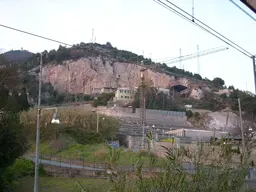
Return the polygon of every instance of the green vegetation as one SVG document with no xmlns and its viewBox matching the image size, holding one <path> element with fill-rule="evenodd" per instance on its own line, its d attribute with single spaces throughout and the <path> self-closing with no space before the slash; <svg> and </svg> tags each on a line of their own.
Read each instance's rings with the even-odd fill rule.
<svg viewBox="0 0 256 192">
<path fill-rule="evenodd" d="M 42 191 L 47 190 L 53 190 L 72 191 L 77 192 L 83 189 L 89 191 L 100 191 L 131 192 L 137 192 L 154 190 L 175 191 L 209 191 L 238 192 L 242 187 L 249 163 L 250 158 L 251 148 L 246 147 L 246 152 L 243 156 L 235 150 L 232 149 L 232 145 L 227 144 L 222 141 L 217 146 L 213 144 L 199 144 L 195 150 L 186 146 L 179 149 L 173 148 L 165 148 L 166 152 L 166 158 L 158 159 L 154 154 L 149 151 L 138 153 L 133 159 L 131 157 L 135 153 L 129 152 L 125 152 L 121 149 L 106 148 L 106 145 L 96 145 L 95 148 L 87 145 L 84 149 L 82 145 L 72 146 L 72 150 L 62 154 L 63 159 L 72 156 L 78 156 L 82 154 L 89 159 L 94 153 L 94 158 L 100 154 L 105 154 L 105 161 L 108 165 L 108 180 L 90 179 L 71 179 L 43 177 L 40 178 L 40 188 Z M 196 169 L 194 173 L 190 174 L 182 170 L 182 163 L 189 162 L 195 164 Z M 19 189 L 30 191 L 33 186 L 31 179 L 27 179 L 20 181 Z M 116 170 L 119 165 L 126 165 L 135 166 L 135 172 L 131 173 L 117 172 Z M 241 161 L 237 161 L 235 170 L 231 163 L 233 156 L 240 156 Z M 153 168 L 161 166 L 162 171 L 156 173 Z M 149 172 L 143 172 L 142 167 L 149 167 Z M 127 159 L 132 159 L 133 160 L 127 163 Z M 79 185 L 75 182 L 79 180 Z"/>
<path fill-rule="evenodd" d="M 41 158 L 49 159 L 53 158 L 58 161 L 68 161 L 80 162 L 80 164 L 95 164 L 93 163 L 107 165 L 110 160 L 109 149 L 107 143 L 91 144 L 84 144 L 86 145 L 78 144 L 75 140 L 68 144 L 63 140 L 61 141 L 57 141 L 62 143 L 62 148 L 54 149 L 54 141 L 50 142 L 50 144 L 46 143 L 42 143 L 40 147 Z M 144 166 L 147 167 L 149 166 L 149 154 L 146 152 L 141 151 L 141 152 L 126 151 L 121 147 L 118 151 L 120 157 L 116 163 L 119 166 L 131 166 L 140 156 L 144 161 Z M 157 166 L 161 166 L 162 158 L 157 158 Z M 34 152 L 34 146 L 31 146 L 29 151 Z"/>
<path fill-rule="evenodd" d="M 191 72 L 187 71 L 183 69 L 180 69 L 175 66 L 173 67 L 168 67 L 165 63 L 161 65 L 160 64 L 160 69 L 161 67 L 164 71 L 165 72 L 174 74 L 172 75 L 178 74 L 176 75 L 181 75 L 186 77 L 191 78 L 198 80 L 203 80 L 201 76 L 198 74 L 194 74 Z"/>
<path fill-rule="evenodd" d="M 213 79 L 212 82 L 215 87 L 220 88 L 224 86 L 225 85 L 225 81 L 222 79 L 218 77 L 217 77 Z"/>
<path fill-rule="evenodd" d="M 101 93 L 98 97 L 94 99 L 92 104 L 93 104 L 94 107 L 101 106 L 106 106 L 108 103 L 108 101 L 112 100 L 115 95 L 115 93 Z"/>
<path fill-rule="evenodd" d="M 28 147 L 27 142 L 26 134 L 24 130 L 24 126 L 20 122 L 19 115 L 19 111 L 28 109 L 28 104 L 26 99 L 26 95 L 22 84 L 20 84 L 18 72 L 16 68 L 13 68 L 8 65 L 4 67 L 0 68 L 0 123 L 0 178 L 0 191 L 4 191 L 9 190 L 12 186 L 12 176 L 7 172 L 11 171 L 9 167 L 15 162 L 15 160 L 19 157 L 25 152 Z"/>
<path fill-rule="evenodd" d="M 57 138 L 61 134 L 68 135 L 76 140 L 82 144 L 102 142 L 106 139 L 111 138 L 116 131 L 120 123 L 114 118 L 106 116 L 100 116 L 99 121 L 99 133 L 95 133 L 97 125 L 96 124 L 97 120 L 96 119 L 96 114 L 83 108 L 73 107 L 75 108 L 58 108 L 58 114 L 61 124 L 50 124 L 52 118 L 53 112 L 48 110 L 43 110 L 43 114 L 41 118 L 41 122 L 40 123 L 42 128 L 41 131 L 41 141 L 47 142 Z M 28 110 L 30 111 L 22 112 L 20 116 L 21 121 L 25 126 L 28 132 L 27 137 L 31 140 L 35 139 L 36 130 L 34 128 L 36 125 L 36 110 Z"/>
<path fill-rule="evenodd" d="M 162 92 L 158 92 L 156 88 L 149 87 L 145 87 L 146 103 L 146 108 L 149 109 L 165 110 L 172 111 L 185 111 L 184 106 L 183 104 L 178 103 L 179 99 L 176 98 L 174 99 L 166 94 Z M 140 106 L 140 91 L 138 91 L 135 96 L 134 106 L 135 105 L 138 109 Z"/>
<path fill-rule="evenodd" d="M 43 176 L 45 177 L 39 177 L 39 186 L 40 192 L 81 192 L 81 188 L 78 184 L 78 182 L 82 185 L 86 192 L 105 192 L 107 188 L 110 188 L 111 184 L 108 180 L 102 179 L 98 179 L 78 178 L 67 178 L 49 177 Z M 20 183 L 14 192 L 33 192 L 33 187 L 34 181 L 32 177 L 27 177 L 25 178 L 20 180 Z"/>
<path fill-rule="evenodd" d="M 55 90 L 53 86 L 49 83 L 43 83 L 42 88 L 42 96 L 41 101 L 42 105 L 46 105 L 48 106 L 53 105 L 57 105 L 65 103 L 82 102 L 91 101 L 92 99 L 93 98 L 89 95 L 83 94 L 72 94 L 65 92 L 66 93 L 61 93 Z M 36 101 L 37 103 L 38 97 L 37 99 L 38 93 L 38 80 L 35 76 L 25 72 L 23 82 L 26 88 L 26 90 L 29 94 L 30 98 L 33 98 L 35 104 Z"/>
<path fill-rule="evenodd" d="M 33 176 L 34 174 L 34 164 L 32 161 L 26 160 L 22 158 L 19 158 L 15 160 L 13 164 L 8 167 L 2 176 L 1 180 L 2 179 L 3 180 L 5 188 L 1 188 L 1 190 L 6 191 L 15 189 L 20 183 L 20 179 L 24 178 L 25 177 Z M 39 168 L 39 176 L 43 176 L 45 175 L 44 171 L 40 166 Z"/>
</svg>

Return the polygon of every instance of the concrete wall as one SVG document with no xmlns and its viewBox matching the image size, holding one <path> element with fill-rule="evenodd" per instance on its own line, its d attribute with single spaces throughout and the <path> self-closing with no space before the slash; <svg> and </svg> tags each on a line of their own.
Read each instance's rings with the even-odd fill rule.
<svg viewBox="0 0 256 192">
<path fill-rule="evenodd" d="M 175 136 L 190 137 L 194 140 L 200 141 L 201 140 L 208 140 L 215 135 L 215 137 L 219 138 L 227 135 L 228 134 L 227 132 L 223 132 L 219 131 L 216 130 L 214 134 L 214 131 L 205 130 L 187 129 L 177 129 L 175 130 L 168 131 L 168 134 L 175 135 Z"/>
<path fill-rule="evenodd" d="M 177 119 L 184 120 L 186 121 L 187 119 L 186 114 L 185 112 L 167 111 L 159 110 L 155 110 L 147 109 L 146 112 L 146 118 L 149 119 L 167 118 L 171 118 L 174 117 Z M 103 113 L 107 115 L 123 117 L 139 118 L 140 116 L 140 110 L 141 109 L 137 108 L 135 113 L 132 113 L 132 108 L 113 107 L 105 110 L 102 110 L 101 113 Z"/>
</svg>

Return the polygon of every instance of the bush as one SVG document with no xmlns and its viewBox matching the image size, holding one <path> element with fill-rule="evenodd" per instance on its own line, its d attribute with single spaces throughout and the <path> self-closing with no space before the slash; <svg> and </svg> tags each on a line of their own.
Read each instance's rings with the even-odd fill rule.
<svg viewBox="0 0 256 192">
<path fill-rule="evenodd" d="M 109 100 L 110 101 L 115 95 L 115 93 L 103 93 L 101 94 L 96 98 L 93 100 L 93 105 L 94 107 L 101 106 L 106 106 Z"/>
<path fill-rule="evenodd" d="M 193 112 L 191 110 L 188 110 L 187 112 L 186 110 L 186 114 L 187 118 L 191 118 L 193 116 Z"/>
<path fill-rule="evenodd" d="M 197 121 L 200 117 L 200 113 L 196 112 L 194 114 L 195 119 L 197 119 Z"/>
<path fill-rule="evenodd" d="M 19 179 L 20 179 L 27 176 L 33 176 L 34 174 L 34 164 L 32 161 L 24 159 L 25 158 L 19 158 L 15 160 L 15 161 L 12 165 L 7 168 L 2 176 L 3 185 L 1 186 L 5 188 L 2 188 L 0 187 L 3 191 L 7 191 L 12 189 L 19 184 Z M 44 172 L 42 168 L 40 166 L 39 168 L 39 175 L 44 175 Z"/>
<path fill-rule="evenodd" d="M 70 136 L 78 140 L 79 143 L 83 142 L 83 140 L 90 143 L 94 141 L 97 143 L 104 140 L 107 138 L 112 136 L 112 134 L 116 132 L 119 125 L 118 120 L 108 116 L 104 116 L 104 121 L 101 115 L 99 121 L 99 133 L 96 133 L 97 122 L 96 117 L 96 113 L 77 108 L 71 109 L 60 108 L 58 111 L 58 115 L 60 120 L 60 124 L 50 124 L 52 118 L 53 112 L 51 111 L 44 111 L 44 115 L 41 117 L 41 121 L 40 123 L 42 128 L 40 129 L 41 133 L 41 141 L 50 141 L 56 138 L 61 133 L 71 134 Z M 20 116 L 21 120 L 26 128 L 27 136 L 30 140 L 34 140 L 36 137 L 36 129 L 34 128 L 36 125 L 36 110 L 32 110 L 27 112 L 22 112 Z"/>
<path fill-rule="evenodd" d="M 105 139 L 100 133 L 90 132 L 85 133 L 83 130 L 79 129 L 72 128 L 68 128 L 65 132 L 66 133 L 70 136 L 75 139 L 77 143 L 84 145 L 89 144 L 93 144 L 102 143 L 106 140 Z"/>
<path fill-rule="evenodd" d="M 214 151 L 215 146 L 212 145 L 208 146 L 201 145 L 196 149 L 182 148 L 178 149 L 174 148 L 165 148 L 167 157 L 162 160 L 161 172 L 155 172 L 150 169 L 147 175 L 143 170 L 144 160 L 140 157 L 135 164 L 137 172 L 136 182 L 134 176 L 129 178 L 128 174 L 122 175 L 122 173 L 117 173 L 112 169 L 113 174 L 109 173 L 109 178 L 112 184 L 112 190 L 118 192 L 135 192 L 140 191 L 144 192 L 151 191 L 171 191 L 179 192 L 184 191 L 188 192 L 201 191 L 207 191 L 236 192 L 240 191 L 247 173 L 248 162 L 241 162 L 237 164 L 235 169 L 232 167 L 230 159 L 234 154 L 229 148 L 229 146 L 223 145 L 221 146 L 220 155 L 215 156 Z M 192 172 L 184 170 L 184 162 L 191 162 L 191 166 Z M 151 157 L 150 155 L 149 160 L 152 167 L 156 166 L 155 162 L 156 159 Z"/>
</svg>

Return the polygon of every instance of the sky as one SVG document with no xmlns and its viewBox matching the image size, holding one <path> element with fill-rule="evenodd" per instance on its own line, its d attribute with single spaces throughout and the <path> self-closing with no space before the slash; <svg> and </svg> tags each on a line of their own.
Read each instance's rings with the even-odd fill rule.
<svg viewBox="0 0 256 192">
<path fill-rule="evenodd" d="M 16 28 L 61 41 L 70 44 L 76 44 L 82 42 L 90 42 L 92 38 L 92 29 L 94 29 L 94 37 L 97 43 L 104 44 L 109 41 L 116 48 L 134 52 L 156 61 L 163 61 L 167 58 L 178 57 L 181 51 L 182 55 L 196 53 L 198 44 L 200 51 L 222 46 L 230 49 L 199 58 L 200 70 L 200 75 L 209 79 L 216 77 L 220 77 L 225 80 L 227 86 L 233 85 L 237 88 L 254 92 L 254 84 L 252 60 L 206 32 L 200 29 L 161 6 L 152 0 L 43 0 L 0 0 L 0 24 Z M 196 18 L 202 21 L 251 53 L 256 55 L 256 22 L 249 17 L 236 7 L 228 0 L 194 0 L 194 14 Z M 0 51 L 14 50 L 23 48 L 32 52 L 40 52 L 44 50 L 58 49 L 59 44 L 0 27 Z M 195 59 L 169 65 L 170 66 L 176 65 L 194 73 L 198 73 L 198 61 L 196 57 Z M 192 14 L 192 0 L 169 0 L 181 8 Z M 237 0 L 235 0 L 238 4 L 254 17 L 256 18 L 255 14 L 245 6 Z"/>
</svg>

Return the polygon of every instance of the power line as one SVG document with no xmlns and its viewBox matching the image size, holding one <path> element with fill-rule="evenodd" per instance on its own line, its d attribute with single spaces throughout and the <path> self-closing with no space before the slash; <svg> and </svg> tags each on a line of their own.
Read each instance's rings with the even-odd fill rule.
<svg viewBox="0 0 256 192">
<path fill-rule="evenodd" d="M 72 45 L 67 43 L 66 43 L 56 40 L 46 37 L 39 35 L 33 33 L 18 29 L 8 26 L 1 24 L 0 23 L 0 27 L 2 27 L 16 31 L 29 35 L 37 37 L 43 39 L 57 43 L 72 47 Z"/>
<path fill-rule="evenodd" d="M 242 50 L 238 50 L 236 47 L 237 50 L 251 58 L 252 54 L 235 43 L 223 35 L 212 28 L 208 25 L 198 19 L 194 17 L 194 20 L 198 22 L 203 25 L 203 26 L 200 26 L 202 25 L 196 24 L 198 25 L 202 28 L 213 35 L 234 48 L 235 48 L 234 45 L 236 46 L 240 49 Z M 165 0 L 169 3 L 184 13 L 191 17 L 192 17 L 192 15 L 182 9 L 173 3 L 168 0 Z M 226 40 L 224 40 L 222 39 L 216 35 L 217 34 L 218 34 L 220 36 Z M 205 29 L 207 28 L 208 28 L 212 31 L 215 32 L 214 33 L 213 33 L 208 30 L 209 29 Z M 230 45 L 231 42 L 233 45 Z M 190 22 L 193 22 L 190 20 L 189 18 Z M 205 28 L 203 27 L 204 26 L 207 27 Z M 194 21 L 193 23 L 195 23 Z M 213 34 L 215 33 L 216 33 L 216 34 Z M 228 40 L 228 43 L 227 42 Z M 248 54 L 245 54 L 246 53 Z"/>
<path fill-rule="evenodd" d="M 256 21 L 256 18 L 255 18 L 252 16 L 241 7 L 236 3 L 232 0 L 228 0 L 243 12 L 248 16 L 255 21 Z"/>
<path fill-rule="evenodd" d="M 205 31 L 209 33 L 217 38 L 235 49 L 248 57 L 252 58 L 252 54 L 238 45 L 221 34 L 204 23 L 197 19 L 198 18 L 193 17 L 194 21 L 198 21 L 197 22 L 193 22 L 190 18 L 192 18 L 192 15 L 191 15 L 179 7 L 167 0 L 166 1 L 172 5 L 186 14 L 190 16 L 189 17 L 181 13 L 160 0 L 153 0 L 157 3 L 163 7 L 174 13 L 179 16 L 193 24 Z M 198 23 L 200 23 L 205 26 L 202 26 Z M 219 35 L 216 35 L 217 34 Z"/>
</svg>

